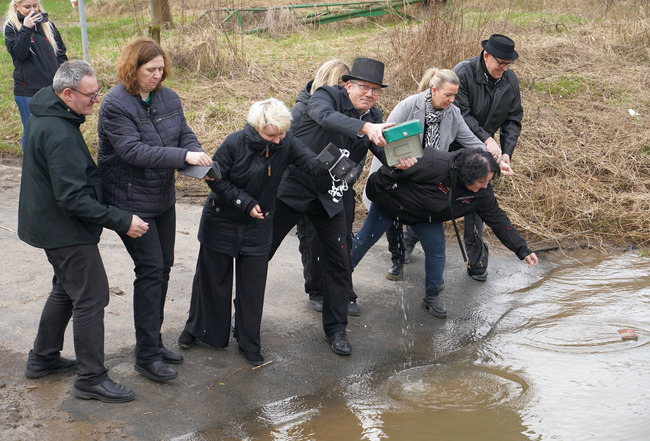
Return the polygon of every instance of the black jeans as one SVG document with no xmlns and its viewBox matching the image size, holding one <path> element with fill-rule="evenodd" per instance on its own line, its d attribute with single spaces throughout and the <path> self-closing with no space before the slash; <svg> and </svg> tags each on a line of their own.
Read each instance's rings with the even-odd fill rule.
<svg viewBox="0 0 650 441">
<path fill-rule="evenodd" d="M 342 210 L 331 218 L 318 200 L 313 201 L 308 207 L 306 212 L 299 212 L 277 198 L 273 229 L 273 237 L 272 248 L 269 256 L 270 260 L 286 235 L 296 225 L 298 221 L 307 215 L 317 233 L 323 251 L 324 271 L 323 327 L 326 334 L 331 334 L 345 329 L 347 325 L 347 311 L 348 295 L 352 290 L 352 284 L 345 212 Z"/>
<path fill-rule="evenodd" d="M 176 225 L 175 206 L 160 215 L 152 218 L 143 218 L 149 225 L 149 230 L 139 238 L 131 238 L 122 233 L 120 236 L 135 265 L 134 295 L 133 300 L 136 341 L 135 353 L 137 364 L 146 364 L 161 360 L 163 355 L 159 352 L 162 347 L 161 328 L 164 318 L 164 307 L 168 286 L 169 274 L 174 261 L 174 252 Z"/>
<path fill-rule="evenodd" d="M 303 266 L 303 274 L 305 281 L 305 292 L 312 298 L 318 299 L 322 300 L 324 289 L 324 259 L 323 252 L 318 235 L 310 219 L 306 216 L 299 220 L 296 226 L 297 236 L 299 240 L 299 249 Z M 343 203 L 346 220 L 346 226 L 348 249 L 351 249 L 353 235 L 352 230 L 355 213 L 355 192 L 351 190 L 344 193 L 343 199 Z M 348 295 L 348 301 L 356 301 L 357 296 L 351 285 Z M 351 257 L 348 265 L 352 268 Z"/>
<path fill-rule="evenodd" d="M 63 346 L 65 329 L 73 316 L 73 340 L 78 367 L 75 385 L 91 386 L 101 383 L 108 378 L 108 371 L 104 365 L 104 309 L 109 301 L 108 283 L 102 260 L 97 245 L 79 245 L 49 250 L 45 250 L 46 255 L 53 268 L 52 290 L 43 308 L 34 345 L 28 356 L 28 362 L 38 366 L 49 367 L 59 359 Z"/>
</svg>

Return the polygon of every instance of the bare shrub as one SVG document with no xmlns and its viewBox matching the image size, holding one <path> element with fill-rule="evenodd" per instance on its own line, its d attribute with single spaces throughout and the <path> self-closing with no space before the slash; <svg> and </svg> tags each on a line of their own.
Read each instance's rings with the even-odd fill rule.
<svg viewBox="0 0 650 441">
<path fill-rule="evenodd" d="M 390 33 L 390 62 L 387 67 L 390 72 L 391 87 L 414 91 L 424 72 L 431 67 L 446 68 L 452 68 L 459 62 L 477 54 L 477 42 L 481 41 L 482 31 L 482 26 L 475 26 L 469 29 L 464 23 L 462 11 L 444 3 L 434 2 L 424 10 L 426 17 L 421 23 L 414 25 L 404 24 Z"/>
</svg>

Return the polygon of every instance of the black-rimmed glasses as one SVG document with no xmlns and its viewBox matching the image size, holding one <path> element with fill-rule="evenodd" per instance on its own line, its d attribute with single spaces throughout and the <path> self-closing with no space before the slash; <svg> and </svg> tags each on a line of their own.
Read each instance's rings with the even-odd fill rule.
<svg viewBox="0 0 650 441">
<path fill-rule="evenodd" d="M 372 95 L 377 96 L 381 94 L 382 90 L 381 88 L 368 86 L 369 85 L 360 84 L 353 80 L 350 80 L 350 82 L 356 85 L 360 90 L 363 94 L 366 94 L 369 90 L 372 91 Z"/>
<path fill-rule="evenodd" d="M 498 63 L 498 67 L 502 69 L 505 68 L 510 68 L 515 62 L 515 60 L 505 61 L 503 61 L 490 54 L 494 60 Z"/>
<path fill-rule="evenodd" d="M 89 100 L 92 102 L 97 99 L 100 94 L 102 90 L 102 87 L 100 87 L 97 91 L 89 93 L 85 93 L 73 88 L 70 89 L 81 94 L 91 99 Z"/>
</svg>

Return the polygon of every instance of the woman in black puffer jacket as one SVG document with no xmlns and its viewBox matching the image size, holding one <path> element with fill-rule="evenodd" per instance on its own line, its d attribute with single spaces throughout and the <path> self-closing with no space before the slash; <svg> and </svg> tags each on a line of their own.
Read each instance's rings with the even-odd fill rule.
<svg viewBox="0 0 650 441">
<path fill-rule="evenodd" d="M 199 231 L 200 250 L 193 285 L 189 316 L 184 330 L 178 340 L 181 347 L 190 348 L 198 339 L 210 345 L 221 348 L 226 347 L 230 338 L 233 271 L 233 265 L 236 273 L 235 336 L 238 340 L 240 353 L 253 365 L 263 364 L 264 360 L 260 352 L 260 329 L 277 191 L 286 167 L 291 164 L 312 175 L 326 175 L 327 171 L 320 164 L 312 150 L 288 132 L 290 115 L 285 105 L 275 98 L 252 104 L 245 128 L 228 136 L 213 157 L 222 172 L 222 179 L 208 182 L 211 190 L 203 209 Z"/>
<path fill-rule="evenodd" d="M 176 226 L 175 203 L 175 170 L 189 165 L 212 165 L 212 160 L 205 153 L 186 122 L 180 100 L 176 93 L 161 85 L 169 71 L 168 58 L 160 46 L 152 40 L 140 37 L 134 40 L 125 47 L 118 60 L 118 76 L 121 82 L 109 91 L 100 107 L 98 127 L 99 142 L 98 162 L 105 203 L 138 215 L 150 225 L 148 233 L 136 239 L 120 235 L 135 265 L 134 296 L 133 300 L 136 337 L 136 357 L 135 370 L 154 380 L 166 381 L 177 377 L 177 372 L 166 365 L 183 363 L 183 356 L 164 347 L 160 333 L 170 271 L 173 264 Z"/>
<path fill-rule="evenodd" d="M 46 16 L 39 1 L 11 0 L 5 19 L 4 31 L 5 43 L 14 65 L 13 77 L 14 81 L 14 97 L 20 113 L 24 133 L 30 114 L 29 103 L 31 99 L 41 88 L 52 85 L 52 80 L 59 66 L 67 60 L 66 48 L 56 27 Z M 24 149 L 24 134 L 22 144 Z"/>
</svg>

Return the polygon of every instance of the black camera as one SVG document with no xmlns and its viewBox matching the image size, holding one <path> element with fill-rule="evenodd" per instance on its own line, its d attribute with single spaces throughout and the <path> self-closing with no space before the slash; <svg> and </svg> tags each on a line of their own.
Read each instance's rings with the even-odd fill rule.
<svg viewBox="0 0 650 441">
<path fill-rule="evenodd" d="M 336 181 L 344 181 L 349 184 L 353 183 L 356 177 L 354 172 L 356 164 L 341 150 L 337 146 L 330 142 L 318 155 L 317 158 L 329 171 L 332 177 Z"/>
<path fill-rule="evenodd" d="M 41 16 L 40 23 L 47 22 L 49 21 L 49 16 L 47 12 L 41 12 L 40 14 Z"/>
</svg>

